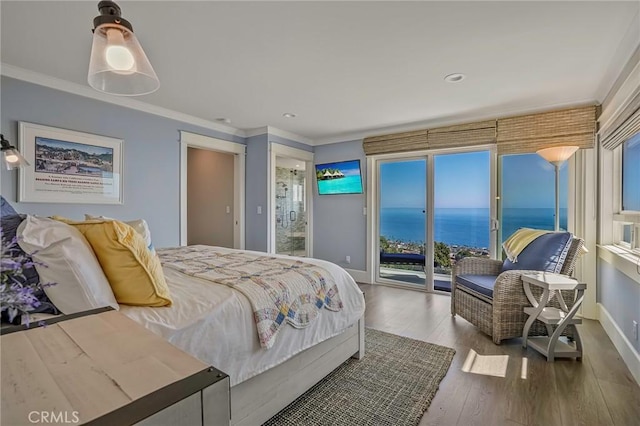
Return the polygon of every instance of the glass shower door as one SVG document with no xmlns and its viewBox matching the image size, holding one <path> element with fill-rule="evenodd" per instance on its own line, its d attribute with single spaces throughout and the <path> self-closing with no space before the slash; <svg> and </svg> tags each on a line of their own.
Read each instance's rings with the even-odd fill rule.
<svg viewBox="0 0 640 426">
<path fill-rule="evenodd" d="M 276 223 L 276 253 L 297 256 L 306 256 L 307 250 L 307 234 L 306 201 L 305 186 L 306 188 L 305 163 L 297 160 L 277 156 L 276 161 L 275 217 Z"/>
</svg>

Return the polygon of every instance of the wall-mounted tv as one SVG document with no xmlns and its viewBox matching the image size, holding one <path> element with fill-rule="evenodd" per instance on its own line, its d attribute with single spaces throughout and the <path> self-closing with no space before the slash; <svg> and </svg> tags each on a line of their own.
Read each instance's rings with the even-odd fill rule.
<svg viewBox="0 0 640 426">
<path fill-rule="evenodd" d="M 363 193 L 360 165 L 360 160 L 352 160 L 348 161 L 320 164 L 315 165 L 318 190 L 319 195 L 346 194 L 359 194 Z"/>
</svg>

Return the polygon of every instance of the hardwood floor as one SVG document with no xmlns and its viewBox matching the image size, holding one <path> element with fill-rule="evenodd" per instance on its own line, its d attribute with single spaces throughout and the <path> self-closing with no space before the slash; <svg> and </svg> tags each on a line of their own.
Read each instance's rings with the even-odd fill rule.
<svg viewBox="0 0 640 426">
<path fill-rule="evenodd" d="M 432 294 L 383 286 L 360 284 L 361 289 L 366 293 L 366 307 L 365 326 L 388 332 L 454 348 L 456 353 L 452 364 L 428 410 L 419 425 L 491 425 L 542 425 L 546 426 L 605 425 L 640 426 L 640 389 L 598 321 L 584 320 L 580 328 L 584 349 L 584 356 L 582 362 L 571 359 L 559 359 L 549 364 L 545 357 L 534 350 L 521 348 L 521 339 L 510 339 L 497 346 L 486 336 L 461 317 L 450 316 L 450 299 L 448 295 Z M 504 377 L 462 372 L 466 358 L 472 349 L 488 367 L 497 367 L 508 356 Z"/>
</svg>

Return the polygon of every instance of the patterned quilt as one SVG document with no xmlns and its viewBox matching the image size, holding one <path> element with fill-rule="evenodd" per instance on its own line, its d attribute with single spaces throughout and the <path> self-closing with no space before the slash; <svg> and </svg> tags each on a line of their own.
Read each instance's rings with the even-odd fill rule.
<svg viewBox="0 0 640 426">
<path fill-rule="evenodd" d="M 285 322 L 297 328 L 307 327 L 316 318 L 323 307 L 331 311 L 340 311 L 343 306 L 335 283 L 332 277 L 324 268 L 295 259 L 286 259 L 244 252 L 222 252 L 208 246 L 197 245 L 157 250 L 162 265 L 192 276 L 231 287 L 243 293 L 251 303 L 261 346 L 268 349 L 273 346 L 277 332 Z"/>
</svg>

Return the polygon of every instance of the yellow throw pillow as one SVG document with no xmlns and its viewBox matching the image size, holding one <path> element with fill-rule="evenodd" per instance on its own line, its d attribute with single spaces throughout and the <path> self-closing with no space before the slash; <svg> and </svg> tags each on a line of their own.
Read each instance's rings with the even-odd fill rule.
<svg viewBox="0 0 640 426">
<path fill-rule="evenodd" d="M 52 218 L 74 226 L 83 234 L 91 246 L 109 282 L 118 303 L 139 306 L 170 306 L 172 303 L 159 258 L 148 250 L 144 238 L 130 226 L 121 222 L 112 220 L 93 220 L 80 222 L 55 216 Z"/>
</svg>

